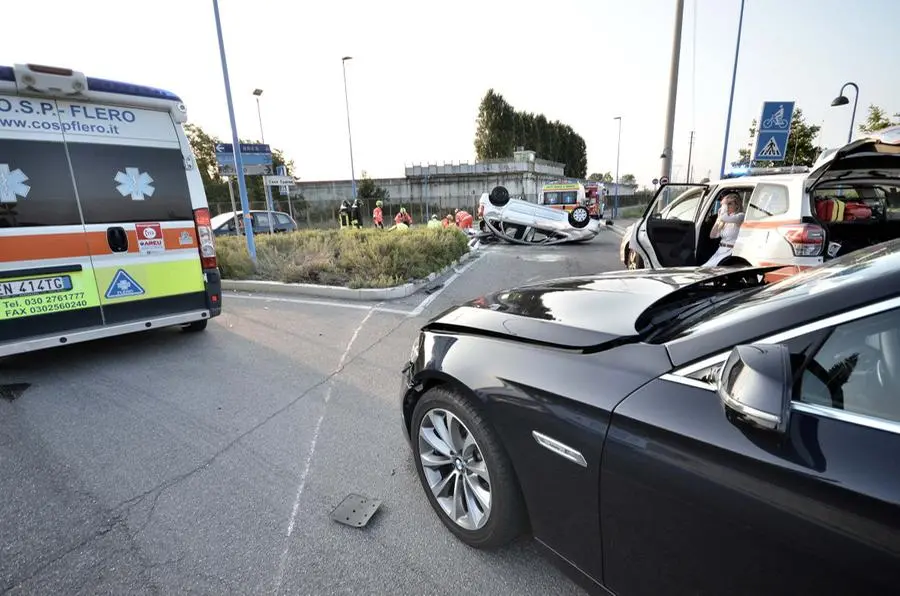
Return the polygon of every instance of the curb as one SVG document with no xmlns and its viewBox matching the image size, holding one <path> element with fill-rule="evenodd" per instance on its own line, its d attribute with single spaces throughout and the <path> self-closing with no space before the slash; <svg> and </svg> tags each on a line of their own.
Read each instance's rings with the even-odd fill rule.
<svg viewBox="0 0 900 596">
<path fill-rule="evenodd" d="M 432 273 L 424 279 L 394 287 L 371 289 L 353 289 L 344 287 L 313 284 L 286 283 L 270 281 L 246 280 L 222 280 L 222 290 L 310 296 L 347 300 L 368 301 L 377 301 L 392 300 L 409 297 L 474 256 L 474 252 L 470 251 L 440 271 Z"/>
</svg>

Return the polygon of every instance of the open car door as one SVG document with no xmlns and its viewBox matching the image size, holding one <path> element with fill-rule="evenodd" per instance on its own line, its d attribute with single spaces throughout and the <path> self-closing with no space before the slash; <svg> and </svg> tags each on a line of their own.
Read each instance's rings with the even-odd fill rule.
<svg viewBox="0 0 900 596">
<path fill-rule="evenodd" d="M 661 187 L 646 211 L 642 220 L 638 225 L 636 239 L 639 251 L 650 268 L 688 266 L 696 264 L 696 242 L 697 228 L 696 219 L 699 208 L 709 188 L 707 184 L 668 184 Z"/>
</svg>

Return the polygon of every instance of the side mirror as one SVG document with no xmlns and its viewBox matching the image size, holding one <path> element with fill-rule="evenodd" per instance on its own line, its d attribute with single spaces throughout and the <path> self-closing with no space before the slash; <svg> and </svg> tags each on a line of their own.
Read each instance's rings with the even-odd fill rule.
<svg viewBox="0 0 900 596">
<path fill-rule="evenodd" d="M 785 433 L 788 427 L 791 402 L 791 367 L 789 350 L 783 345 L 754 344 L 735 346 L 719 374 L 717 391 L 729 418 L 756 428 Z"/>
</svg>

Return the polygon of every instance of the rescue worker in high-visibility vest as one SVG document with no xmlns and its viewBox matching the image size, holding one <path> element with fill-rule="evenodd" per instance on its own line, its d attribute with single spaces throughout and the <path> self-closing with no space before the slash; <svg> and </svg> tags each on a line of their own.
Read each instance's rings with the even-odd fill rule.
<svg viewBox="0 0 900 596">
<path fill-rule="evenodd" d="M 351 226 L 355 228 L 361 228 L 362 226 L 361 206 L 358 198 L 353 201 L 351 206 L 350 213 Z"/>
<path fill-rule="evenodd" d="M 473 218 L 471 214 L 464 210 L 461 210 L 457 208 L 455 214 L 455 222 L 458 227 L 464 230 L 472 227 L 473 223 Z"/>
<path fill-rule="evenodd" d="M 377 200 L 375 209 L 373 211 L 373 223 L 376 228 L 384 229 L 383 216 L 383 211 L 382 209 L 383 203 L 381 200 Z"/>
<path fill-rule="evenodd" d="M 395 224 L 404 224 L 408 226 L 412 224 L 412 219 L 404 207 L 401 207 L 399 213 L 395 217 Z"/>
<path fill-rule="evenodd" d="M 437 214 L 433 214 L 428 222 L 427 227 L 431 229 L 441 229 L 442 225 L 441 221 Z"/>
<path fill-rule="evenodd" d="M 341 204 L 339 211 L 340 228 L 350 227 L 350 205 L 348 201 L 344 200 Z"/>
</svg>

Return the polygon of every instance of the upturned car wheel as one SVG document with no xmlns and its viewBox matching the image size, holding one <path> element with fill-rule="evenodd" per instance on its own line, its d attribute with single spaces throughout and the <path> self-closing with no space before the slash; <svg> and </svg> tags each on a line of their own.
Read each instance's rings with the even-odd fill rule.
<svg viewBox="0 0 900 596">
<path fill-rule="evenodd" d="M 430 390 L 421 398 L 414 410 L 411 423 L 413 452 L 419 478 L 432 507 L 445 526 L 466 544 L 478 548 L 493 548 L 509 543 L 525 531 L 527 524 L 522 496 L 510 460 L 493 430 L 473 403 L 454 392 L 438 387 Z"/>
<path fill-rule="evenodd" d="M 502 186 L 498 186 L 493 188 L 488 197 L 490 203 L 496 207 L 503 207 L 509 202 L 510 198 L 508 190 Z"/>
<path fill-rule="evenodd" d="M 587 226 L 590 220 L 590 215 L 587 209 L 583 205 L 575 208 L 570 212 L 568 217 L 570 225 L 576 228 L 583 228 Z"/>
</svg>

